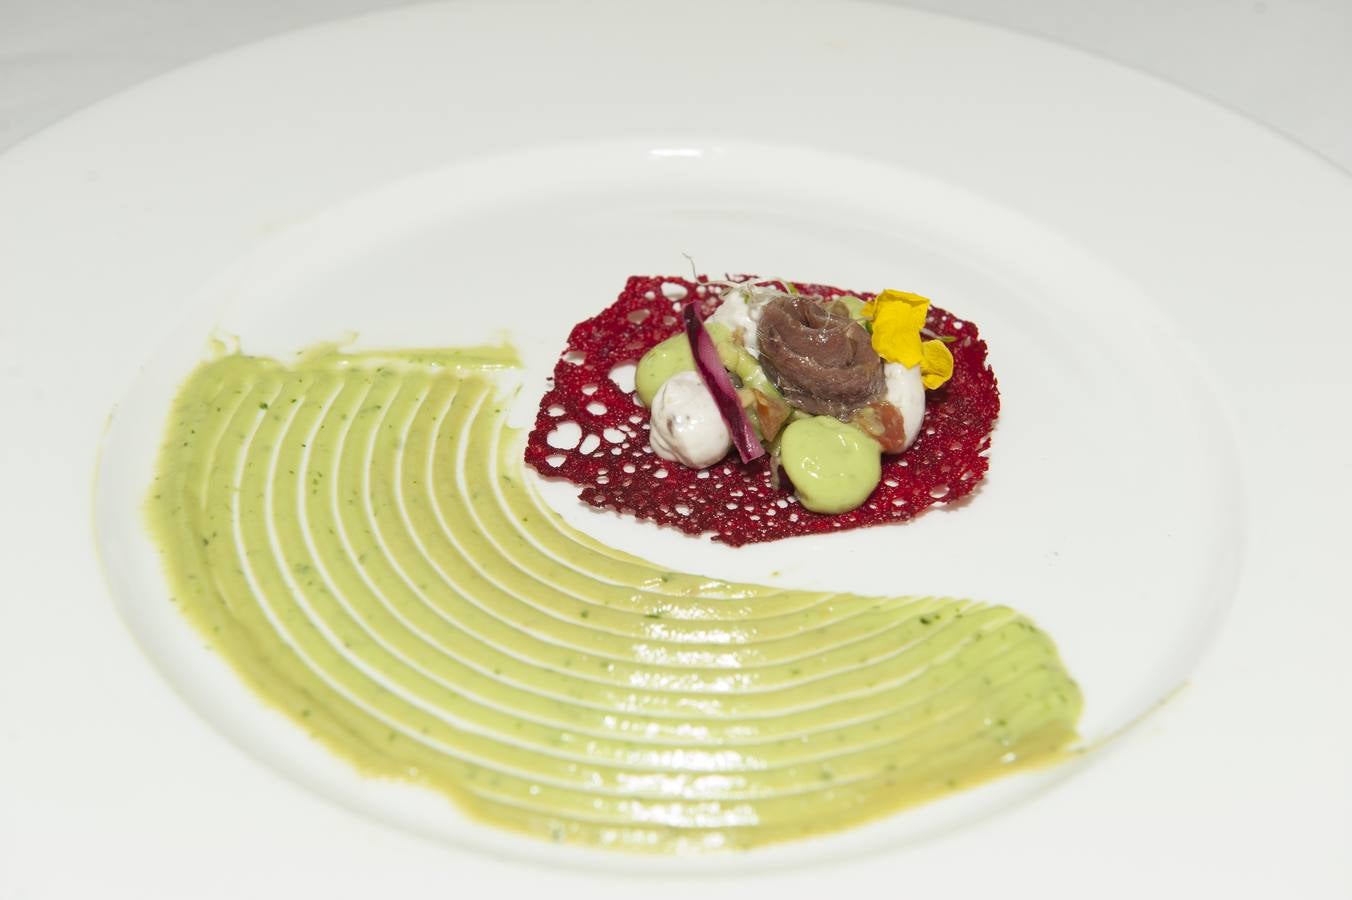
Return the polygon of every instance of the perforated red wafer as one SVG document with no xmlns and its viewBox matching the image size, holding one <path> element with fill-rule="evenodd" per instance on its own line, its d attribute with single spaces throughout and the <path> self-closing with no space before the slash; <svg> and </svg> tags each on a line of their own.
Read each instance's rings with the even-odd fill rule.
<svg viewBox="0 0 1352 900">
<path fill-rule="evenodd" d="M 991 431 L 1000 410 L 996 379 L 987 362 L 987 349 L 975 326 L 931 305 L 927 326 L 936 334 L 953 336 L 954 375 L 940 390 L 928 392 L 924 427 L 918 440 L 905 454 L 884 457 L 881 483 L 862 507 L 840 515 L 811 513 L 796 502 L 786 478 L 773 488 L 768 456 L 743 465 L 734 454 L 709 469 L 697 471 L 658 458 L 647 445 L 648 411 L 609 377 L 612 369 L 636 361 L 649 348 L 682 328 L 679 311 L 685 297 L 694 297 L 706 317 L 720 302 L 711 288 L 682 278 L 633 276 L 612 306 L 573 328 L 527 442 L 525 460 L 544 476 L 563 478 L 581 487 L 580 498 L 588 503 L 697 534 L 712 532 L 715 540 L 735 545 L 907 520 L 936 503 L 950 503 L 969 494 L 984 476 Z M 584 436 L 572 447 L 552 446 L 549 436 L 565 422 L 577 423 Z M 869 299 L 873 295 L 817 285 L 794 285 L 803 293 L 824 298 L 846 294 Z"/>
</svg>

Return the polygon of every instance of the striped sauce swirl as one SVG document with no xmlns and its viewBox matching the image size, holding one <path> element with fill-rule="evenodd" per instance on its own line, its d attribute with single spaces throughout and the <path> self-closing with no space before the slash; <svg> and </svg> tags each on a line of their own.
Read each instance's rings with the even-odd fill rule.
<svg viewBox="0 0 1352 900">
<path fill-rule="evenodd" d="M 320 349 L 289 363 L 237 354 L 205 362 L 186 381 L 174 402 L 146 511 L 174 599 L 189 620 L 259 695 L 365 774 L 412 781 L 442 792 L 478 820 L 555 841 L 654 852 L 704 851 L 751 847 L 842 829 L 1018 769 L 1061 758 L 1073 741 L 1082 699 L 1050 639 L 1025 617 L 1006 607 L 931 597 L 875 597 L 740 584 L 666 569 L 603 545 L 572 528 L 539 499 L 522 464 L 520 436 L 504 422 L 507 401 L 498 371 L 516 364 L 507 348 L 352 354 Z"/>
</svg>

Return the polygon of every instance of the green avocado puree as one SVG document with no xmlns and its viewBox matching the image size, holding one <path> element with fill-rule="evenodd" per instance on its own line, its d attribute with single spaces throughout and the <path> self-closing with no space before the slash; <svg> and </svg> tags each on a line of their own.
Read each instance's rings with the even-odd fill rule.
<svg viewBox="0 0 1352 900">
<path fill-rule="evenodd" d="M 781 438 L 781 461 L 800 501 L 807 509 L 832 515 L 859 507 L 879 483 L 881 476 L 881 450 L 879 444 L 859 429 L 828 416 L 814 416 L 795 420 L 788 425 Z"/>
<path fill-rule="evenodd" d="M 684 371 L 694 371 L 696 368 L 686 332 L 682 330 L 655 345 L 646 352 L 637 365 L 635 375 L 635 388 L 641 402 L 651 409 L 653 399 L 659 389 L 671 376 Z M 707 322 L 705 328 L 723 356 L 725 344 L 729 351 L 733 346 L 729 330 L 721 323 Z"/>
<path fill-rule="evenodd" d="M 291 364 L 236 354 L 205 363 L 184 384 L 173 405 L 146 510 L 175 602 L 189 620 L 260 696 L 364 773 L 414 782 L 443 792 L 481 821 L 554 841 L 654 853 L 747 848 L 845 828 L 1008 772 L 1062 757 L 1074 737 L 1082 699 L 1049 638 L 1011 608 L 930 597 L 875 597 L 738 584 L 664 568 L 610 548 L 569 527 L 538 498 L 522 462 L 521 435 L 503 424 L 506 401 L 494 372 L 515 362 L 509 349 L 357 354 L 318 350 Z"/>
</svg>

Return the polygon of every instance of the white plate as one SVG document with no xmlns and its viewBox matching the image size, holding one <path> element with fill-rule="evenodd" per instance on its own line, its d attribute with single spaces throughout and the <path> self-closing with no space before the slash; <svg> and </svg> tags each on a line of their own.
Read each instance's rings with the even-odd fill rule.
<svg viewBox="0 0 1352 900">
<path fill-rule="evenodd" d="M 1346 880 L 1348 723 L 1334 711 L 1340 632 L 1352 624 L 1335 560 L 1347 491 L 1340 336 L 1347 332 L 1352 185 L 1332 169 L 1235 117 L 1128 72 L 1002 32 L 873 5 L 688 5 L 668 10 L 599 3 L 569 9 L 529 4 L 425 7 L 304 32 L 200 64 L 94 109 L 22 146 L 0 163 L 0 290 L 9 320 L 4 329 L 6 603 L 0 610 L 4 705 L 0 893 L 149 895 L 359 893 L 485 878 L 506 894 L 543 888 L 567 896 L 636 890 L 635 869 L 675 876 L 670 866 L 556 853 L 464 824 L 440 801 L 357 779 L 251 700 L 169 611 L 135 513 L 168 395 L 214 326 L 241 335 L 251 351 L 280 352 L 356 329 L 364 344 L 472 342 L 506 326 L 540 377 L 572 323 L 608 302 L 629 272 L 678 270 L 686 251 L 706 270 L 760 270 L 808 280 L 918 288 L 984 326 L 1006 399 L 988 486 L 964 509 L 850 536 L 735 552 L 587 513 L 557 489 L 549 497 L 588 530 L 642 553 L 720 575 L 840 584 L 821 562 L 827 554 L 853 563 L 843 588 L 949 592 L 1008 602 L 1035 615 L 1054 635 L 1087 694 L 1086 735 L 1111 735 L 1192 674 L 1193 687 L 1082 771 L 1020 780 L 826 841 L 687 867 L 703 881 L 641 886 L 646 893 L 770 890 L 807 897 L 854 879 L 892 877 L 910 889 L 1004 890 L 1023 882 L 1056 896 L 1089 884 L 1106 897 L 1168 878 L 1183 888 L 1333 895 Z M 89 538 L 89 485 L 104 419 L 112 406 L 95 527 L 117 604 L 110 603 Z M 953 547 L 979 548 L 981 566 L 954 564 Z M 876 563 L 894 552 L 905 578 Z M 546 287 L 522 296 L 521 277 Z"/>
</svg>

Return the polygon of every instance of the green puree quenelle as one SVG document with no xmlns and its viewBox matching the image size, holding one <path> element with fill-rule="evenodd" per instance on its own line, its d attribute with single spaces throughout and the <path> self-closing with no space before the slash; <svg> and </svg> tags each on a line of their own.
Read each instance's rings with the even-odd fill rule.
<svg viewBox="0 0 1352 900">
<path fill-rule="evenodd" d="M 478 819 L 532 835 L 585 845 L 656 851 L 745 848 L 844 828 L 1009 771 L 1061 757 L 1074 738 L 1082 698 L 1048 637 L 1010 608 L 926 597 L 876 597 L 771 588 L 673 572 L 607 547 L 568 526 L 539 500 L 525 476 L 518 437 L 503 421 L 504 398 L 493 371 L 515 363 L 509 349 L 357 354 L 317 351 L 292 364 L 234 354 L 204 364 L 192 374 L 175 401 L 147 510 L 175 599 L 191 621 L 262 697 L 365 772 L 439 788 Z"/>
<path fill-rule="evenodd" d="M 848 511 L 861 505 L 881 480 L 881 448 L 874 440 L 860 430 L 829 416 L 815 416 L 792 421 L 784 431 L 781 448 L 782 462 L 804 506 L 815 511 L 833 513 Z"/>
</svg>

